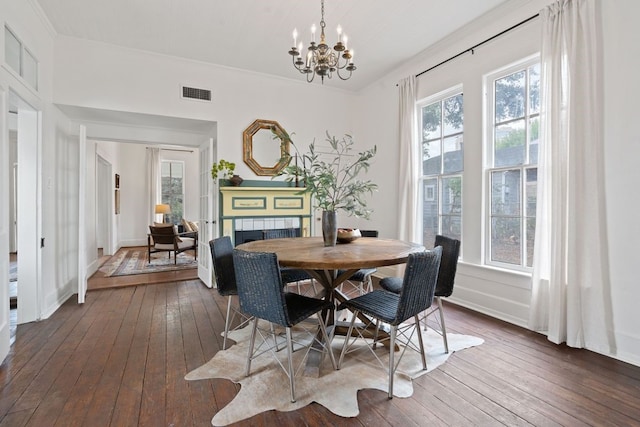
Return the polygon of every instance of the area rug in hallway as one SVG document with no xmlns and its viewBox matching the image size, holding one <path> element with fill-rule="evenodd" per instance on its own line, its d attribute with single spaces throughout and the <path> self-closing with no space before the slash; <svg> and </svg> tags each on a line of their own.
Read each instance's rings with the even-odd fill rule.
<svg viewBox="0 0 640 427">
<path fill-rule="evenodd" d="M 172 256 L 170 260 L 166 252 L 151 254 L 151 263 L 148 262 L 148 253 L 146 249 L 129 249 L 125 248 L 120 250 L 106 262 L 99 270 L 108 277 L 122 276 L 180 270 L 197 268 L 197 263 L 191 250 L 178 254 L 176 265 Z"/>
<path fill-rule="evenodd" d="M 388 377 L 371 352 L 365 349 L 347 355 L 340 370 L 334 371 L 328 358 L 324 358 L 320 377 L 316 378 L 297 374 L 296 379 L 296 403 L 290 402 L 288 378 L 270 353 L 263 354 L 252 361 L 251 374 L 248 378 L 244 376 L 250 329 L 246 328 L 230 333 L 230 337 L 238 343 L 223 351 L 219 351 L 210 361 L 186 375 L 187 380 L 222 378 L 241 384 L 241 389 L 231 402 L 216 413 L 212 420 L 212 425 L 221 426 L 230 424 L 269 410 L 290 411 L 299 409 L 313 402 L 321 404 L 335 414 L 344 417 L 356 417 L 359 413 L 357 393 L 359 389 L 377 389 L 386 393 L 388 389 Z M 450 353 L 445 353 L 441 335 L 430 329 L 422 332 L 427 352 L 427 371 L 423 370 L 419 353 L 409 350 L 404 355 L 394 378 L 394 397 L 405 398 L 413 394 L 412 380 L 433 370 L 445 362 L 453 352 L 482 344 L 483 340 L 477 337 L 455 334 L 447 334 Z M 388 349 L 380 344 L 375 352 L 384 364 L 388 364 Z M 333 339 L 333 350 L 337 360 L 343 341 L 342 336 Z M 298 366 L 304 351 L 294 352 L 294 366 Z M 286 363 L 286 350 L 277 352 L 281 363 Z M 413 337 L 417 344 L 417 335 Z"/>
</svg>

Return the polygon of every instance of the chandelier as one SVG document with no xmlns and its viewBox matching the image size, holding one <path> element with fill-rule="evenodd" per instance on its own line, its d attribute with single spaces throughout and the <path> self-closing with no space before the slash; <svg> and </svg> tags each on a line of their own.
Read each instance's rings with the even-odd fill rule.
<svg viewBox="0 0 640 427">
<path fill-rule="evenodd" d="M 312 82 L 317 74 L 320 76 L 323 84 L 325 77 L 331 78 L 334 73 L 342 80 L 348 80 L 356 68 L 353 62 L 354 51 L 347 48 L 348 37 L 342 31 L 341 26 L 337 26 L 338 40 L 336 44 L 332 49 L 326 44 L 325 37 L 324 4 L 324 0 L 321 0 L 320 42 L 316 45 L 315 38 L 316 27 L 314 23 L 311 28 L 311 41 L 307 49 L 307 53 L 304 59 L 302 55 L 303 47 L 302 41 L 297 46 L 297 28 L 293 32 L 294 45 L 288 53 L 292 56 L 292 61 L 294 66 L 300 73 L 305 74 L 307 82 Z"/>
</svg>

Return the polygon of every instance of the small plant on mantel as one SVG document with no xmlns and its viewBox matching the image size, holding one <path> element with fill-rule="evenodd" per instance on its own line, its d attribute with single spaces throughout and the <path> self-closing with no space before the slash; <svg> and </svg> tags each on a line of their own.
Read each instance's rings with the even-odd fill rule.
<svg viewBox="0 0 640 427">
<path fill-rule="evenodd" d="M 216 180 L 221 172 L 223 178 L 228 179 L 233 177 L 236 165 L 234 162 L 229 162 L 223 159 L 222 158 L 219 162 L 213 163 L 211 170 L 212 179 Z"/>
<path fill-rule="evenodd" d="M 334 224 L 327 224 L 327 232 L 331 232 L 331 228 L 337 229 L 335 222 L 335 213 L 341 210 L 352 216 L 369 218 L 372 210 L 367 207 L 364 197 L 367 193 L 371 194 L 378 189 L 377 185 L 370 180 L 364 180 L 358 179 L 360 172 L 368 170 L 371 160 L 375 155 L 377 150 L 376 146 L 370 149 L 356 154 L 352 153 L 354 142 L 350 134 L 339 139 L 326 132 L 326 141 L 329 145 L 329 151 L 316 151 L 315 140 L 309 145 L 309 151 L 301 155 L 296 153 L 295 163 L 287 166 L 281 174 L 286 176 L 286 181 L 301 180 L 304 186 L 299 193 L 310 193 L 315 201 L 315 207 L 323 210 L 323 235 L 325 231 L 325 218 Z M 335 246 L 335 237 L 331 236 L 333 240 L 333 245 L 325 239 L 325 246 Z M 302 159 L 300 163 L 298 156 Z"/>
</svg>

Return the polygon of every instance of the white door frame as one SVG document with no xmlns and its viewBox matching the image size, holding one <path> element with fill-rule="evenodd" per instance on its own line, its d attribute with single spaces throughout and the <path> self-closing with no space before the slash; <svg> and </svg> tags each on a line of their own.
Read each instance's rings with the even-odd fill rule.
<svg viewBox="0 0 640 427">
<path fill-rule="evenodd" d="M 18 112 L 18 141 L 17 145 L 18 159 L 18 192 L 17 196 L 18 216 L 17 232 L 18 238 L 18 267 L 19 277 L 18 292 L 19 302 L 17 310 L 17 323 L 21 324 L 38 320 L 42 317 L 41 277 L 42 259 L 42 249 L 45 243 L 42 234 L 42 188 L 41 145 L 42 113 L 35 109 L 14 92 L 9 96 L 15 96 Z"/>
<path fill-rule="evenodd" d="M 216 151 L 215 142 L 214 138 L 211 137 L 199 147 L 199 181 L 200 201 L 199 206 L 200 212 L 199 216 L 198 247 L 198 276 L 208 288 L 213 288 L 213 270 L 210 252 L 209 241 L 213 238 L 216 226 L 215 216 L 217 203 L 216 196 L 213 192 L 213 187 L 210 172 Z"/>
<path fill-rule="evenodd" d="M 98 243 L 102 242 L 103 255 L 113 255 L 112 223 L 113 201 L 112 193 L 113 193 L 112 177 L 114 176 L 112 172 L 112 164 L 101 156 L 96 153 L 96 211 L 96 217 L 95 221 L 96 227 L 96 239 Z"/>
<path fill-rule="evenodd" d="M 81 304 L 85 302 L 85 298 L 87 287 L 87 283 L 86 228 L 86 196 L 86 154 L 87 150 L 86 129 L 85 125 L 79 125 L 79 183 L 78 192 L 79 196 L 78 215 L 78 303 Z"/>
<path fill-rule="evenodd" d="M 9 178 L 9 161 L 7 115 L 8 115 L 7 102 L 7 97 L 5 89 L 0 85 L 0 161 L 2 165 L 0 168 L 0 192 L 3 196 L 0 202 L 0 363 L 4 360 L 10 349 L 9 290 Z"/>
</svg>

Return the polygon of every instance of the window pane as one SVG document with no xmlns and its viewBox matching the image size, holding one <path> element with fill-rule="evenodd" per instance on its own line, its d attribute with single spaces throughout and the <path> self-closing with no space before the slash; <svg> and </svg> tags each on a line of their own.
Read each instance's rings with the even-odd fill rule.
<svg viewBox="0 0 640 427">
<path fill-rule="evenodd" d="M 23 60 L 23 77 L 27 83 L 37 90 L 37 62 L 34 56 L 27 50 L 25 50 Z"/>
<path fill-rule="evenodd" d="M 463 137 L 461 134 L 449 138 L 445 138 L 443 142 L 444 148 L 444 158 L 443 173 L 459 172 L 463 170 Z"/>
<path fill-rule="evenodd" d="M 423 175 L 437 174 L 441 173 L 441 140 L 434 140 L 432 141 L 428 141 L 423 143 Z"/>
<path fill-rule="evenodd" d="M 458 133 L 463 131 L 463 98 L 462 93 L 453 97 L 447 98 L 444 102 L 444 135 L 450 135 L 454 133 Z"/>
<path fill-rule="evenodd" d="M 495 167 L 520 165 L 524 163 L 525 145 L 525 120 L 519 120 L 505 125 L 496 126 L 495 131 L 495 142 L 494 163 Z"/>
<path fill-rule="evenodd" d="M 439 216 L 438 201 L 438 181 L 437 177 L 436 178 L 424 180 L 423 185 L 423 244 L 429 247 L 433 243 L 438 232 L 438 220 Z"/>
<path fill-rule="evenodd" d="M 532 265 L 535 239 L 536 216 L 537 194 L 537 168 L 526 169 L 526 229 L 526 244 L 527 266 L 531 267 Z"/>
<path fill-rule="evenodd" d="M 495 81 L 495 122 L 497 123 L 513 119 L 524 117 L 525 111 L 525 71 L 521 71 L 502 78 Z"/>
<path fill-rule="evenodd" d="M 448 177 L 442 179 L 442 192 L 441 196 L 442 210 L 442 223 L 441 234 L 461 240 L 461 215 L 462 209 L 461 202 L 462 178 L 458 176 L 456 177 Z"/>
<path fill-rule="evenodd" d="M 442 178 L 442 214 L 459 214 L 461 211 L 461 190 L 462 182 L 461 177 L 458 176 L 454 177 Z"/>
<path fill-rule="evenodd" d="M 526 237 L 526 241 L 527 267 L 533 267 L 533 258 L 534 250 L 535 236 L 536 218 L 527 218 L 526 221 L 527 228 L 526 229 L 527 236 Z"/>
<path fill-rule="evenodd" d="M 161 164 L 161 184 L 162 202 L 170 205 L 171 212 L 167 217 L 169 222 L 175 224 L 179 224 L 184 216 L 183 209 L 184 194 L 183 193 L 183 172 L 184 166 L 182 162 L 177 162 L 163 161 Z"/>
<path fill-rule="evenodd" d="M 7 27 L 5 27 L 5 60 L 7 63 L 16 73 L 20 74 L 21 52 L 21 44 L 19 40 L 11 33 Z"/>
<path fill-rule="evenodd" d="M 441 106 L 440 102 L 436 102 L 427 106 L 422 109 L 422 139 L 425 140 L 437 138 L 441 137 Z"/>
<path fill-rule="evenodd" d="M 526 169 L 526 215 L 530 217 L 535 217 L 536 213 L 537 195 L 537 168 Z"/>
<path fill-rule="evenodd" d="M 539 115 L 529 120 L 529 164 L 534 164 L 534 165 L 538 163 L 538 157 L 539 135 Z"/>
<path fill-rule="evenodd" d="M 181 163 L 172 163 L 171 166 L 171 173 L 172 177 L 177 178 L 182 178 L 184 174 L 183 173 L 183 164 Z"/>
<path fill-rule="evenodd" d="M 161 165 L 161 176 L 164 177 L 169 177 L 171 174 L 171 163 L 169 162 L 162 162 Z"/>
<path fill-rule="evenodd" d="M 505 263 L 521 265 L 520 237 L 520 218 L 515 218 L 493 217 L 492 222 L 491 253 L 491 260 Z"/>
<path fill-rule="evenodd" d="M 536 64 L 529 68 L 529 103 L 530 101 L 529 110 L 529 114 L 534 114 L 539 113 L 540 107 L 540 64 Z"/>
<path fill-rule="evenodd" d="M 496 215 L 505 216 L 518 216 L 521 214 L 520 209 L 520 170 L 516 170 L 500 171 L 492 172 L 491 177 L 491 212 L 492 216 Z"/>
</svg>

